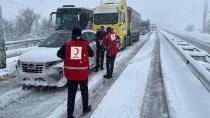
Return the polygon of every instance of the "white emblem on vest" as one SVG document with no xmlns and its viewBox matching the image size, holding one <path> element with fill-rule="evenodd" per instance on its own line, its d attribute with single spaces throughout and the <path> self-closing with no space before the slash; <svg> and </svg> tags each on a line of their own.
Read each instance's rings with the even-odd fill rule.
<svg viewBox="0 0 210 118">
<path fill-rule="evenodd" d="M 82 47 L 71 47 L 71 58 L 70 56 L 71 60 L 81 60 L 82 58 Z"/>
<path fill-rule="evenodd" d="M 116 39 L 116 38 L 115 34 L 111 34 L 111 41 L 117 40 Z"/>
</svg>

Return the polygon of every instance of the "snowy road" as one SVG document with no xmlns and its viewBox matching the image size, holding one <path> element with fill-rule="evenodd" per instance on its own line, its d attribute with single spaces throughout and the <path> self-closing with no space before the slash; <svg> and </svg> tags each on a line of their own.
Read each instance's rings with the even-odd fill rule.
<svg viewBox="0 0 210 118">
<path fill-rule="evenodd" d="M 208 118 L 210 115 L 210 104 L 208 100 L 210 99 L 210 95 L 206 88 L 205 88 L 197 78 L 191 71 L 174 49 L 166 40 L 162 35 L 161 38 L 161 46 L 160 44 L 161 50 L 161 65 L 163 73 L 164 83 L 165 84 L 167 100 L 169 109 L 170 115 L 171 118 Z"/>
<path fill-rule="evenodd" d="M 210 94 L 198 78 L 193 73 L 174 48 L 165 38 L 161 33 L 153 33 L 144 37 L 138 42 L 128 47 L 117 55 L 113 79 L 109 80 L 105 80 L 103 77 L 106 71 L 102 71 L 95 73 L 91 73 L 89 80 L 90 103 L 93 109 L 89 114 L 82 116 L 82 109 L 80 92 L 77 93 L 75 111 L 76 118 L 153 118 L 206 118 L 210 117 L 210 103 L 208 102 L 210 98 Z M 20 85 L 15 82 L 14 78 L 13 78 L 0 81 L 0 118 L 66 118 L 67 87 L 59 88 L 43 88 L 45 89 L 34 88 L 27 90 L 22 90 Z M 9 66 L 8 71 L 13 72 L 16 58 L 10 58 L 11 65 Z"/>
<path fill-rule="evenodd" d="M 24 118 L 29 118 L 27 117 L 35 118 L 40 117 L 38 118 L 55 117 L 63 117 L 63 115 L 66 115 L 66 106 L 67 90 L 65 87 L 60 89 L 46 89 L 42 90 L 38 89 L 34 89 L 26 91 L 22 91 L 18 86 L 18 84 L 16 89 L 14 88 L 10 89 L 10 87 L 6 86 L 0 86 L 0 88 L 9 88 L 5 90 L 2 98 L 0 98 L 0 101 L 4 101 L 4 104 L 0 104 L 2 109 L 0 109 L 0 117 L 7 118 L 5 117 L 13 118 L 17 117 Z M 147 35 L 145 38 L 129 47 L 125 50 L 119 53 L 119 54 L 116 60 L 116 72 L 116 76 L 120 76 L 119 75 L 123 69 L 123 67 L 121 70 L 121 67 L 125 66 L 131 57 L 137 53 L 138 51 L 147 39 Z M 89 83 L 90 89 L 90 93 L 94 93 L 95 91 L 95 97 L 100 96 L 104 96 L 99 94 L 99 93 L 95 87 L 102 85 L 104 83 L 103 74 L 106 72 L 100 72 L 98 73 L 92 73 L 90 77 L 90 81 Z M 80 99 L 79 93 L 76 100 L 79 101 Z M 76 108 L 80 110 L 79 104 L 77 108 L 77 105 Z M 17 85 L 13 83 L 12 85 L 16 86 Z M 109 81 L 108 84 L 109 86 Z M 99 100 L 100 101 L 101 97 Z M 57 115 L 52 115 L 55 114 Z"/>
<path fill-rule="evenodd" d="M 129 63 L 129 64 L 119 77 L 117 81 L 115 82 L 106 95 L 96 110 L 91 117 L 92 118 L 139 118 L 140 116 L 141 106 L 143 99 L 150 67 L 151 61 L 154 54 L 153 51 L 155 43 L 156 38 L 154 32 L 153 34 L 148 42 L 141 48 L 137 54 Z"/>
</svg>

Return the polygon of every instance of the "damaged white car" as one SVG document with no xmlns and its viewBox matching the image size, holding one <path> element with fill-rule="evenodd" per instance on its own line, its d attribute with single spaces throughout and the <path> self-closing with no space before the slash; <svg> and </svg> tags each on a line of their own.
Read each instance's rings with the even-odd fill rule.
<svg viewBox="0 0 210 118">
<path fill-rule="evenodd" d="M 18 82 L 25 86 L 41 86 L 60 87 L 65 86 L 67 82 L 66 78 L 64 77 L 63 70 L 63 60 L 62 60 L 56 56 L 57 52 L 60 48 L 66 41 L 71 40 L 71 31 L 57 31 L 48 37 L 47 39 L 40 43 L 38 47 L 31 50 L 25 53 L 24 53 L 19 57 L 17 65 L 17 78 Z M 94 40 L 95 38 L 95 34 L 96 33 L 91 30 L 83 30 L 82 33 L 82 38 L 87 39 L 92 50 L 93 48 L 95 54 L 96 49 L 96 44 Z M 90 68 L 94 68 L 95 66 L 95 56 L 96 56 L 94 53 L 94 57 L 90 57 L 89 60 L 90 64 Z"/>
</svg>

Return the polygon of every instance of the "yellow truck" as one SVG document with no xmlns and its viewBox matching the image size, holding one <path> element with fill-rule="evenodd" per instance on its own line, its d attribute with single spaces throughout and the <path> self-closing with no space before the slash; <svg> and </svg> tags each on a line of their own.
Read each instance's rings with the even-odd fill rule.
<svg viewBox="0 0 210 118">
<path fill-rule="evenodd" d="M 117 35 L 118 48 L 119 50 L 123 49 L 127 46 L 132 44 L 132 42 L 140 40 L 139 39 L 140 32 L 141 14 L 137 12 L 133 9 L 132 8 L 127 6 L 126 0 L 122 0 L 118 3 L 103 3 L 98 6 L 94 9 L 93 18 L 93 30 L 95 31 L 102 26 L 106 27 L 110 27 L 114 29 L 114 31 Z"/>
</svg>

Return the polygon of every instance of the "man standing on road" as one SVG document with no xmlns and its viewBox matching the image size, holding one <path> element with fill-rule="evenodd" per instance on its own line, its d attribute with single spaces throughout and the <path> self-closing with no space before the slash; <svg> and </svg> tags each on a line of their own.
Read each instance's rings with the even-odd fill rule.
<svg viewBox="0 0 210 118">
<path fill-rule="evenodd" d="M 103 76 L 105 77 L 103 78 L 111 79 L 109 78 L 113 78 L 112 77 L 114 66 L 114 64 L 117 53 L 117 47 L 116 34 L 113 32 L 111 27 L 107 27 L 106 31 L 107 31 L 106 35 L 103 38 L 101 46 L 106 48 L 106 60 L 107 74 Z"/>
<path fill-rule="evenodd" d="M 106 34 L 104 26 L 101 26 L 101 28 L 97 29 L 96 38 L 96 44 L 97 46 L 96 55 L 97 53 L 96 58 L 96 63 L 95 72 L 97 72 L 100 66 L 101 70 L 104 70 L 103 66 L 104 60 L 104 55 L 105 51 L 104 47 L 103 47 L 100 45 L 102 41 L 102 39 Z"/>
<path fill-rule="evenodd" d="M 89 63 L 88 56 L 93 57 L 94 53 L 90 46 L 89 46 L 87 41 L 81 38 L 81 33 L 82 31 L 80 27 L 74 27 L 72 31 L 72 40 L 65 43 L 64 46 L 61 47 L 57 53 L 57 56 L 64 60 L 64 74 L 65 76 L 68 80 L 68 97 L 67 110 L 67 114 L 68 118 L 74 118 L 73 113 L 74 111 L 75 99 L 77 91 L 78 86 L 79 84 L 80 88 L 82 96 L 83 110 L 83 114 L 85 114 L 91 111 L 91 106 L 88 105 L 88 83 L 89 67 Z"/>
</svg>

